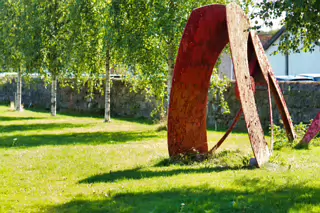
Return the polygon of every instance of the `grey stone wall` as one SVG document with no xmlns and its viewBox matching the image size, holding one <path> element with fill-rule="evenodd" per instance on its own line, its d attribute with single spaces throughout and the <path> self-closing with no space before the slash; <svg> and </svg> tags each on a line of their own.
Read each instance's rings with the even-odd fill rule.
<svg viewBox="0 0 320 213">
<path fill-rule="evenodd" d="M 282 91 L 294 124 L 297 124 L 301 122 L 305 123 L 309 123 L 311 119 L 315 118 L 315 117 L 320 110 L 320 82 L 278 82 Z M 235 95 L 234 82 L 225 94 L 226 99 L 230 108 L 231 113 L 228 115 L 224 115 L 219 111 L 219 107 L 215 105 L 209 97 L 208 110 L 208 117 L 207 121 L 209 126 L 214 127 L 216 126 L 220 129 L 226 128 L 231 125 L 234 117 L 240 108 L 240 104 L 238 100 L 236 100 Z M 270 123 L 269 107 L 267 87 L 257 86 L 255 98 L 261 122 L 264 129 L 268 130 Z M 281 125 L 281 117 L 274 101 L 272 99 L 273 118 L 276 125 Z M 245 124 L 243 116 L 236 128 L 237 130 L 245 130 Z"/>
<path fill-rule="evenodd" d="M 111 115 L 115 117 L 128 117 L 141 118 L 139 117 L 149 118 L 152 111 L 156 106 L 156 101 L 149 101 L 142 91 L 138 91 L 137 93 L 131 91 L 129 87 L 125 85 L 125 83 L 119 80 L 113 80 L 111 88 Z M 67 111 L 76 112 L 90 112 L 103 115 L 104 109 L 104 95 L 97 91 L 94 91 L 93 98 L 90 98 L 89 93 L 86 87 L 84 87 L 79 91 L 72 89 L 69 87 L 61 88 L 58 84 L 57 97 L 57 105 L 58 111 L 63 112 Z M 25 108 L 31 107 L 49 110 L 50 108 L 50 85 L 46 86 L 40 79 L 34 79 L 29 83 L 23 83 L 22 96 L 22 101 Z M 14 100 L 16 85 L 14 80 L 11 82 L 4 82 L 0 83 L 0 104 L 8 104 Z"/>
<path fill-rule="evenodd" d="M 282 90 L 294 123 L 307 123 L 316 116 L 320 109 L 320 82 L 280 82 L 280 86 Z M 129 86 L 125 85 L 125 83 L 119 80 L 113 80 L 111 90 L 111 115 L 114 117 L 139 117 L 150 118 L 150 114 L 157 104 L 155 100 L 149 101 L 144 92 L 139 90 L 137 93 L 131 91 Z M 104 110 L 104 96 L 95 90 L 93 99 L 90 98 L 86 87 L 82 88 L 79 93 L 69 87 L 63 88 L 59 87 L 57 99 L 58 103 L 58 111 L 90 112 L 102 115 Z M 225 96 L 230 108 L 230 114 L 224 115 L 220 106 L 214 103 L 212 96 L 209 94 L 208 108 L 207 112 L 208 116 L 207 122 L 209 127 L 220 129 L 227 128 L 231 123 L 236 113 L 240 108 L 240 103 L 235 97 L 234 83 L 232 83 Z M 47 88 L 40 79 L 35 79 L 29 84 L 23 84 L 23 95 L 22 100 L 25 108 L 32 107 L 41 108 L 50 110 L 50 84 Z M 264 128 L 268 130 L 269 124 L 269 108 L 267 90 L 265 87 L 258 86 L 256 90 L 256 101 L 261 121 Z M 11 82 L 4 82 L 0 83 L 0 103 L 7 104 L 14 100 L 15 89 L 16 87 L 14 80 Z M 276 124 L 281 124 L 281 118 L 275 104 L 273 102 L 274 120 Z M 243 117 L 235 129 L 241 130 L 245 130 L 245 125 Z"/>
</svg>

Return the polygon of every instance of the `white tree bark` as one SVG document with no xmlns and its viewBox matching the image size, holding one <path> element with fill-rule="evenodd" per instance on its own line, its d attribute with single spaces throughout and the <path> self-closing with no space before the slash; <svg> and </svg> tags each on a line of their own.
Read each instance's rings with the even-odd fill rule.
<svg viewBox="0 0 320 213">
<path fill-rule="evenodd" d="M 56 76 L 53 76 L 52 78 L 51 93 L 51 114 L 52 116 L 56 116 L 56 106 L 57 106 L 56 102 L 57 90 L 57 80 Z"/>
<path fill-rule="evenodd" d="M 106 72 L 105 81 L 106 79 L 105 86 L 105 113 L 104 120 L 105 122 L 109 122 L 111 121 L 110 116 L 110 55 L 109 48 L 106 53 L 106 65 L 105 70 L 106 68 Z"/>
<path fill-rule="evenodd" d="M 167 102 L 167 109 L 169 108 L 170 100 L 170 96 L 172 84 L 173 73 L 174 69 L 174 56 L 175 58 L 174 50 L 174 46 L 173 44 L 169 44 L 168 47 L 168 71 L 167 88 L 167 95 L 168 93 Z"/>
<path fill-rule="evenodd" d="M 21 99 L 22 93 L 22 78 L 21 69 L 18 70 L 17 81 L 17 89 L 15 101 L 16 101 L 15 105 L 16 109 L 16 111 L 22 111 L 22 107 L 21 103 L 22 97 Z"/>
</svg>

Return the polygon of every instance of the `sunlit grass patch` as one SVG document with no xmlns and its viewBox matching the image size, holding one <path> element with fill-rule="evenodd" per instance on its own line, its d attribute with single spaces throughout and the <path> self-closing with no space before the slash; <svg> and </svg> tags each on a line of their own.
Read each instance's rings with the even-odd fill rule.
<svg viewBox="0 0 320 213">
<path fill-rule="evenodd" d="M 253 157 L 247 133 L 233 133 L 214 156 L 202 161 L 173 162 L 168 157 L 166 131 L 157 131 L 158 125 L 129 119 L 119 119 L 113 118 L 111 123 L 104 123 L 102 118 L 71 115 L 59 115 L 54 118 L 43 112 L 33 112 L 26 110 L 22 113 L 9 111 L 7 107 L 0 107 L 0 212 L 196 212 L 319 212 L 320 208 L 320 147 L 311 147 L 307 150 L 297 150 L 290 148 L 284 148 L 276 151 L 267 165 L 261 169 L 247 168 L 248 160 Z M 207 135 L 211 148 L 219 139 L 223 133 L 209 130 Z"/>
</svg>

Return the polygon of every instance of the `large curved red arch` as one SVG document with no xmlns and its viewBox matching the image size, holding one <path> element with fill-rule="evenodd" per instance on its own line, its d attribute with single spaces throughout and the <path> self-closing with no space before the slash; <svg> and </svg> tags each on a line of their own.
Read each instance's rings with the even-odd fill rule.
<svg viewBox="0 0 320 213">
<path fill-rule="evenodd" d="M 271 125 L 273 124 L 272 117 L 271 92 L 273 94 L 283 119 L 289 139 L 293 140 L 295 136 L 291 119 L 279 86 L 274 76 L 271 68 L 258 37 L 253 31 L 249 33 L 248 29 L 250 28 L 249 21 L 239 6 L 235 4 L 230 4 L 226 6 L 222 5 L 212 5 L 197 9 L 193 11 L 186 26 L 181 42 L 179 50 L 173 77 L 168 118 L 168 147 L 170 156 L 193 152 L 208 153 L 206 129 L 206 112 L 208 92 L 212 70 L 221 52 L 229 41 L 231 50 L 238 91 L 237 92 L 242 108 L 239 112 L 232 126 L 224 136 L 213 149 L 217 148 L 222 143 L 224 139 L 232 130 L 243 112 L 252 148 L 259 167 L 268 160 L 271 153 L 266 142 L 258 114 L 254 96 L 254 90 L 255 84 L 252 75 L 257 82 L 262 81 L 267 85 L 269 97 L 270 109 L 270 117 Z"/>
<path fill-rule="evenodd" d="M 175 66 L 170 97 L 170 103 L 168 115 L 168 147 L 170 156 L 175 156 L 181 153 L 185 153 L 195 151 L 202 153 L 208 152 L 206 125 L 206 112 L 208 92 L 210 84 L 210 80 L 213 68 L 221 52 L 228 42 L 228 35 L 226 15 L 226 7 L 223 5 L 210 5 L 193 11 L 186 26 L 181 42 Z"/>
<path fill-rule="evenodd" d="M 247 127 L 251 145 L 259 166 L 268 161 L 270 154 L 268 146 L 266 142 L 258 114 L 253 91 L 254 85 L 249 74 L 253 74 L 253 70 L 257 63 L 253 56 L 250 65 L 250 73 L 247 53 L 254 52 L 255 45 L 255 38 L 251 35 L 252 45 L 248 50 L 249 33 L 248 30 L 250 28 L 249 21 L 239 6 L 235 4 L 230 4 L 226 7 L 222 5 L 213 5 L 197 9 L 192 12 L 181 41 L 173 77 L 168 118 L 168 147 L 170 156 L 193 152 L 208 153 L 206 129 L 206 109 L 208 92 L 212 70 L 222 50 L 229 41 L 231 49 L 236 79 L 239 90 L 239 97 Z M 262 73 L 268 84 L 268 90 L 270 95 L 269 77 L 265 75 L 265 69 Z M 262 66 L 258 56 L 259 65 Z"/>
</svg>

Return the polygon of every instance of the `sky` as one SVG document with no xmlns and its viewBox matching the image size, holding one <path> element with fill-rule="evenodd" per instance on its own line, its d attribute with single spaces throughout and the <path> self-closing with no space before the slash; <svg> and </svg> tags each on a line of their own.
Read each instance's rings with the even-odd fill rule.
<svg viewBox="0 0 320 213">
<path fill-rule="evenodd" d="M 251 19 L 251 24 L 254 24 L 257 20 L 259 25 L 263 25 L 262 26 L 260 30 L 263 31 L 270 31 L 279 29 L 283 26 L 281 26 L 281 21 L 284 17 L 284 13 L 283 16 L 277 19 L 271 20 L 273 21 L 273 25 L 272 27 L 268 27 L 263 24 L 264 20 L 257 18 L 256 18 L 252 20 Z M 254 8 L 250 7 L 249 10 L 253 12 L 258 11 L 259 11 L 259 8 Z M 255 3 L 258 3 L 262 1 L 263 0 L 254 0 Z M 276 0 L 269 0 L 272 1 L 278 1 Z"/>
</svg>

